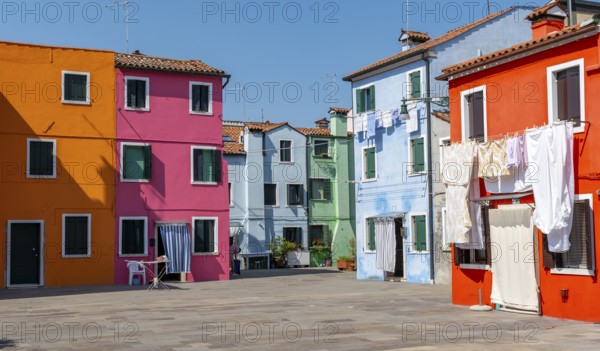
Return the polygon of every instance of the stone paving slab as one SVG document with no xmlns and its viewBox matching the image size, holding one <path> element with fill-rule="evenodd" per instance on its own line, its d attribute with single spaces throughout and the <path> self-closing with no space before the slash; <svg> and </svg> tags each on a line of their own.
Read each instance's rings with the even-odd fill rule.
<svg viewBox="0 0 600 351">
<path fill-rule="evenodd" d="M 245 272 L 229 281 L 185 284 L 173 283 L 170 290 L 146 291 L 139 287 L 120 286 L 52 288 L 25 290 L 0 290 L 0 349 L 13 350 L 241 350 L 262 350 L 267 349 L 290 350 L 466 350 L 476 349 L 563 350 L 569 349 L 600 350 L 600 325 L 552 318 L 504 312 L 470 312 L 467 307 L 450 305 L 450 286 L 368 281 L 357 281 L 353 273 L 320 268 Z"/>
</svg>

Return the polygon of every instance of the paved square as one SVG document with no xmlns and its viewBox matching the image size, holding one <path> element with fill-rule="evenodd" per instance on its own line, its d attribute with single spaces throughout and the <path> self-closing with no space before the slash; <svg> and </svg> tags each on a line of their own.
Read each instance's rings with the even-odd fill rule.
<svg viewBox="0 0 600 351">
<path fill-rule="evenodd" d="M 508 349 L 533 350 L 600 349 L 600 325 L 505 312 L 471 312 L 466 307 L 450 305 L 450 287 L 355 280 L 354 274 L 330 269 L 297 269 L 247 272 L 231 281 L 188 284 L 170 284 L 174 289 L 147 291 L 137 288 L 118 286 L 21 290 L 0 290 L 1 350 L 260 350 L 267 349 L 290 350 L 421 350 Z"/>
</svg>

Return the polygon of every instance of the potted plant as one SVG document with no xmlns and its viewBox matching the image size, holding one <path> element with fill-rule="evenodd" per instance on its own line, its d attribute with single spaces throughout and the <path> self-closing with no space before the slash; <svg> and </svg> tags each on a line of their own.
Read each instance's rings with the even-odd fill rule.
<svg viewBox="0 0 600 351">
<path fill-rule="evenodd" d="M 310 253 L 310 267 L 326 267 L 326 260 L 330 259 L 331 255 L 331 250 L 329 246 L 325 244 L 322 240 L 313 240 L 309 249 Z"/>
<path fill-rule="evenodd" d="M 272 243 L 269 244 L 269 248 L 272 253 L 273 260 L 275 268 L 286 268 L 288 265 L 288 255 L 289 253 L 298 249 L 298 245 L 296 243 L 288 241 L 281 237 L 275 237 Z"/>
<path fill-rule="evenodd" d="M 342 255 L 338 257 L 337 264 L 337 268 L 340 270 L 350 270 L 355 271 L 356 269 L 356 242 L 354 238 L 349 239 L 349 245 L 351 253 L 351 255 L 349 256 Z"/>
</svg>

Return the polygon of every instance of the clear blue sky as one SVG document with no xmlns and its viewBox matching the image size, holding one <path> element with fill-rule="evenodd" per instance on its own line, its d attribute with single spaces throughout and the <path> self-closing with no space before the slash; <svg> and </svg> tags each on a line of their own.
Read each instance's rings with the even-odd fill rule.
<svg viewBox="0 0 600 351">
<path fill-rule="evenodd" d="M 443 1 L 410 0 L 409 11 L 405 10 L 405 0 L 326 0 L 266 1 L 131 0 L 129 6 L 131 13 L 129 23 L 130 51 L 138 49 L 144 54 L 182 59 L 200 59 L 231 74 L 232 78 L 225 95 L 225 120 L 260 120 L 262 108 L 265 118 L 274 121 L 289 121 L 298 126 L 312 126 L 313 121 L 325 116 L 329 106 L 351 107 L 350 85 L 340 79 L 345 75 L 361 67 L 400 51 L 398 38 L 407 16 L 410 29 L 428 32 L 433 37 L 484 16 L 487 0 Z M 119 14 L 105 6 L 113 1 L 100 0 L 75 2 L 18 1 L 1 3 L 0 40 L 125 51 L 125 17 L 122 7 Z M 521 1 L 491 0 L 492 12 L 514 5 L 542 5 L 546 0 Z"/>
</svg>

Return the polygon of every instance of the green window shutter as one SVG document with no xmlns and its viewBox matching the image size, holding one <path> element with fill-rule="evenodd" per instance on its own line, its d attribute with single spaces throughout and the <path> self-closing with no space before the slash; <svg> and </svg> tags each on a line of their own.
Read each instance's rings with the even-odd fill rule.
<svg viewBox="0 0 600 351">
<path fill-rule="evenodd" d="M 146 146 L 143 148 L 144 152 L 144 168 L 143 172 L 144 176 L 144 179 L 151 179 L 152 173 L 152 147 L 150 146 Z"/>
<path fill-rule="evenodd" d="M 372 179 L 376 177 L 375 153 L 375 148 L 367 148 L 369 149 L 365 149 L 366 167 L 365 176 L 366 174 L 366 179 Z"/>
<path fill-rule="evenodd" d="M 411 94 L 411 98 L 420 98 L 421 96 L 421 75 L 420 71 L 417 71 L 410 74 Z"/>
<path fill-rule="evenodd" d="M 214 167 L 214 177 L 213 181 L 217 183 L 221 181 L 222 174 L 222 166 L 221 168 L 222 162 L 221 163 L 222 156 L 222 152 L 219 150 L 214 150 L 213 153 L 213 158 L 214 164 L 213 169 Z"/>
<path fill-rule="evenodd" d="M 412 155 L 413 159 L 412 158 L 413 164 L 413 172 L 417 173 L 418 172 L 424 172 L 425 170 L 424 140 L 425 139 L 421 138 L 411 140 Z"/>
<path fill-rule="evenodd" d="M 356 92 L 356 103 L 357 113 L 361 113 L 365 111 L 364 100 L 364 93 L 363 89 L 357 89 Z"/>
<path fill-rule="evenodd" d="M 368 239 L 368 247 L 370 251 L 374 251 L 376 250 L 375 233 L 375 223 L 374 219 L 370 218 L 369 220 L 368 218 L 368 228 L 369 232 Z"/>
<path fill-rule="evenodd" d="M 331 193 L 331 180 L 327 179 L 326 179 L 324 180 L 323 181 L 323 188 L 324 186 L 323 193 L 324 194 L 323 196 L 324 200 L 329 200 L 332 198 Z"/>
<path fill-rule="evenodd" d="M 370 102 L 369 100 L 369 105 L 370 109 L 368 110 L 376 110 L 375 103 L 375 86 L 373 85 L 369 87 L 370 92 L 369 96 Z"/>
<path fill-rule="evenodd" d="M 414 246 L 416 251 L 427 251 L 426 240 L 426 216 L 413 216 L 413 228 L 415 232 L 413 237 L 414 241 Z"/>
</svg>

